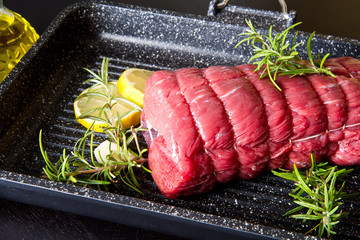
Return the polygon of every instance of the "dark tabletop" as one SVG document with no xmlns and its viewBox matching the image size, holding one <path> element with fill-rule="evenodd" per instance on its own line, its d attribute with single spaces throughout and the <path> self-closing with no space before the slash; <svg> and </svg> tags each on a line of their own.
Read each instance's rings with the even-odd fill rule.
<svg viewBox="0 0 360 240">
<path fill-rule="evenodd" d="M 175 237 L 127 226 L 72 214 L 10 201 L 11 196 L 7 199 L 0 199 L 0 239 L 150 239 L 179 239 Z M 288 8 L 297 12 L 296 22 L 303 22 L 297 29 L 308 32 L 314 32 L 343 37 L 354 38 L 360 40 L 360 1 L 356 0 L 287 0 Z M 80 0 L 55 0 L 51 1 L 45 0 L 4 0 L 4 5 L 10 9 L 19 13 L 29 21 L 40 35 L 62 9 Z M 179 12 L 206 15 L 209 3 L 207 0 L 118 0 L 117 2 L 169 10 Z M 280 11 L 280 7 L 277 0 L 233 0 L 230 4 L 248 7 Z"/>
</svg>

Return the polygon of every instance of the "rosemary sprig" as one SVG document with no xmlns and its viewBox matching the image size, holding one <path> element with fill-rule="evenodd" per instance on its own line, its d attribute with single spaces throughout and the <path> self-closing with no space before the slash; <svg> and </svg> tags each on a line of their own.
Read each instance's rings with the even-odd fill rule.
<svg viewBox="0 0 360 240">
<path fill-rule="evenodd" d="M 116 151 L 109 149 L 109 153 L 106 157 L 106 159 L 96 160 L 93 153 L 94 151 L 94 132 L 88 128 L 83 137 L 78 140 L 70 154 L 66 154 L 66 149 L 63 149 L 63 153 L 55 164 L 52 163 L 43 147 L 42 140 L 42 131 L 40 131 L 39 138 L 39 143 L 41 152 L 46 164 L 43 169 L 45 175 L 43 176 L 51 180 L 61 182 L 88 187 L 89 185 L 104 186 L 109 185 L 113 183 L 117 183 L 119 179 L 128 186 L 141 193 L 140 186 L 136 179 L 133 168 L 142 168 L 147 171 L 150 172 L 143 164 L 147 161 L 142 155 L 147 151 L 145 149 L 135 152 L 128 148 L 128 145 L 133 141 L 137 142 L 136 132 L 145 129 L 137 128 L 138 129 L 133 128 L 129 130 L 121 132 L 122 136 L 121 143 L 119 138 Z M 85 154 L 90 151 L 90 154 Z"/>
<path fill-rule="evenodd" d="M 111 184 L 116 183 L 120 180 L 129 187 L 141 193 L 139 184 L 134 173 L 134 168 L 142 168 L 148 172 L 152 172 L 143 165 L 147 160 L 142 156 L 148 149 L 141 149 L 138 142 L 137 135 L 138 131 L 146 131 L 148 130 L 140 127 L 127 129 L 123 129 L 121 122 L 121 117 L 118 112 L 115 117 L 111 110 L 117 101 L 123 101 L 137 108 L 133 111 L 141 111 L 140 107 L 124 98 L 116 97 L 113 91 L 114 84 L 109 83 L 108 68 L 109 60 L 104 58 L 102 64 L 100 72 L 97 74 L 90 70 L 85 68 L 93 77 L 83 83 L 91 82 L 93 84 L 86 93 L 80 95 L 75 101 L 83 97 L 87 97 L 90 99 L 94 96 L 99 96 L 104 98 L 104 105 L 101 107 L 94 108 L 79 116 L 77 119 L 84 118 L 94 120 L 94 123 L 88 128 L 83 136 L 75 144 L 73 150 L 68 155 L 65 148 L 57 163 L 53 163 L 49 158 L 42 144 L 42 131 L 40 131 L 39 138 L 40 151 L 46 164 L 43 169 L 45 177 L 51 180 L 61 182 L 88 187 L 90 186 L 105 187 Z M 94 156 L 94 135 L 93 126 L 96 121 L 106 123 L 107 127 L 103 127 L 103 132 L 107 135 L 110 140 L 109 146 L 104 159 L 99 149 L 98 152 L 98 157 Z M 96 111 L 100 112 L 96 117 L 89 114 Z M 129 147 L 134 142 L 136 147 L 135 151 Z M 124 115 L 131 113 L 129 112 Z"/>
<path fill-rule="evenodd" d="M 318 236 L 322 237 L 326 231 L 328 237 L 332 234 L 336 234 L 334 227 L 339 223 L 340 219 L 345 217 L 350 213 L 344 212 L 340 209 L 344 199 L 351 198 L 359 195 L 356 193 L 349 194 L 344 191 L 345 181 L 343 181 L 339 189 L 335 188 L 340 184 L 336 182 L 344 177 L 349 173 L 353 171 L 353 169 L 341 169 L 339 170 L 337 166 L 331 166 L 326 162 L 317 163 L 313 154 L 311 154 L 312 168 L 300 172 L 294 164 L 294 170 L 281 172 L 276 171 L 272 171 L 274 175 L 278 176 L 282 178 L 294 181 L 296 188 L 289 195 L 294 198 L 294 203 L 299 206 L 285 213 L 284 216 L 290 216 L 296 219 L 300 219 L 304 221 L 317 221 L 318 223 L 311 229 L 307 233 L 317 230 Z"/>
<path fill-rule="evenodd" d="M 253 48 L 254 55 L 250 58 L 249 62 L 253 62 L 257 66 L 255 71 L 258 71 L 262 69 L 261 78 L 268 76 L 270 80 L 278 90 L 282 91 L 276 82 L 276 77 L 279 75 L 289 75 L 293 76 L 300 75 L 317 73 L 322 74 L 326 74 L 332 76 L 336 76 L 330 71 L 322 66 L 328 57 L 329 53 L 322 58 L 319 57 L 315 60 L 311 50 L 311 42 L 315 32 L 311 34 L 307 42 L 307 47 L 308 61 L 301 59 L 296 48 L 303 44 L 301 42 L 296 44 L 296 39 L 298 35 L 298 30 L 292 40 L 288 37 L 290 30 L 302 23 L 297 23 L 291 26 L 282 32 L 278 33 L 274 35 L 271 26 L 267 35 L 263 35 L 258 32 L 252 24 L 250 20 L 246 20 L 249 27 L 245 32 L 240 34 L 240 36 L 248 36 L 239 42 L 234 48 L 245 42 Z"/>
</svg>

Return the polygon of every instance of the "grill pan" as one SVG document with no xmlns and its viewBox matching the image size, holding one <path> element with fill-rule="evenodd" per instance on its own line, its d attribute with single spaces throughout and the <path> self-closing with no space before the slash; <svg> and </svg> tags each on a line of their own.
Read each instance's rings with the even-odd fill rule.
<svg viewBox="0 0 360 240">
<path fill-rule="evenodd" d="M 87 87 L 82 82 L 89 77 L 84 67 L 97 71 L 100 67 L 103 56 L 110 58 L 109 71 L 111 80 L 116 80 L 124 70 L 130 67 L 138 67 L 151 70 L 170 69 L 185 67 L 206 67 L 212 65 L 231 65 L 247 63 L 251 52 L 245 45 L 234 49 L 245 26 L 239 21 L 233 24 L 229 18 L 216 16 L 196 16 L 102 1 L 75 4 L 61 12 L 44 33 L 0 86 L 0 198 L 92 217 L 191 239 L 316 239 L 316 237 L 303 235 L 311 226 L 281 215 L 295 206 L 288 194 L 292 188 L 292 183 L 276 177 L 268 173 L 253 180 L 235 181 L 225 185 L 218 185 L 210 193 L 174 200 L 163 197 L 148 173 L 137 173 L 144 192 L 143 196 L 125 187 L 109 192 L 85 188 L 49 181 L 40 177 L 44 165 L 38 145 L 39 130 L 43 130 L 43 141 L 50 158 L 56 162 L 64 147 L 69 153 L 78 138 L 83 136 L 85 129 L 74 121 L 73 102 L 77 95 Z M 312 49 L 317 52 L 331 52 L 331 57 L 344 56 L 359 57 L 360 43 L 356 40 L 320 35 L 313 39 Z M 339 226 L 335 239 L 359 239 L 360 205 L 358 198 L 344 203 L 344 210 L 352 213 Z M 355 171 L 346 179 L 348 192 L 358 191 L 360 167 L 354 167 Z M 262 13 L 257 25 L 265 29 L 269 12 Z M 298 39 L 305 42 L 310 34 L 300 32 Z M 102 135 L 98 133 L 97 138 L 102 139 Z"/>
</svg>

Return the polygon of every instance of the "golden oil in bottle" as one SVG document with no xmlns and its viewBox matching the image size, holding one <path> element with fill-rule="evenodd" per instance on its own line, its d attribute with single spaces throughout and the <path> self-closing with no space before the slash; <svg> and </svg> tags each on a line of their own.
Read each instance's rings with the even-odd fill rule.
<svg viewBox="0 0 360 240">
<path fill-rule="evenodd" d="M 1 83 L 29 49 L 37 40 L 40 37 L 26 19 L 25 19 L 19 14 L 10 10 L 3 6 L 3 2 L 0 0 L 0 83 Z"/>
</svg>

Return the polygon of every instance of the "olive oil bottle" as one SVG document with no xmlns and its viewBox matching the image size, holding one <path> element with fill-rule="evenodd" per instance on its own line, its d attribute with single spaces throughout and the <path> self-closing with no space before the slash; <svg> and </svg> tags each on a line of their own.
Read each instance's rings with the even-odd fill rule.
<svg viewBox="0 0 360 240">
<path fill-rule="evenodd" d="M 29 49 L 37 40 L 40 37 L 26 19 L 25 19 L 19 14 L 8 9 L 3 5 L 3 1 L 0 0 L 0 83 L 4 80 L 9 73 L 20 60 L 23 56 Z"/>
</svg>

